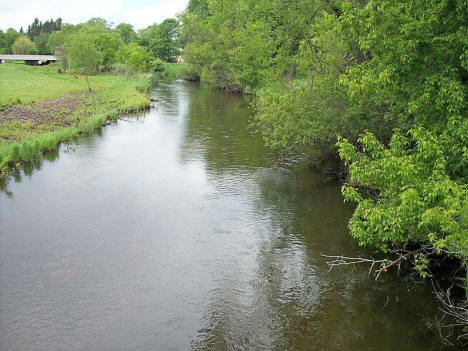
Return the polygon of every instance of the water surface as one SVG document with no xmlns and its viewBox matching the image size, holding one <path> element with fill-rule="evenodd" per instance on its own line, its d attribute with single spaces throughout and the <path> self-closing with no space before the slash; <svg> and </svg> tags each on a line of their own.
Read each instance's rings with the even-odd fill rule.
<svg viewBox="0 0 468 351">
<path fill-rule="evenodd" d="M 434 326 L 437 306 L 427 283 L 387 273 L 378 283 L 368 276 L 366 266 L 329 272 L 321 253 L 357 255 L 360 251 L 345 229 L 352 208 L 343 204 L 338 183 L 325 182 L 321 171 L 313 171 L 298 159 L 273 170 L 274 155 L 264 147 L 261 138 L 249 126 L 252 111 L 241 97 L 222 93 L 193 83 L 179 81 L 160 85 L 152 93 L 162 100 L 158 108 L 141 116 L 122 120 L 103 129 L 102 133 L 81 138 L 67 150 L 63 150 L 38 166 L 41 170 L 28 170 L 8 184 L 8 190 L 0 195 L 0 350 L 400 350 L 439 350 L 441 345 Z"/>
</svg>

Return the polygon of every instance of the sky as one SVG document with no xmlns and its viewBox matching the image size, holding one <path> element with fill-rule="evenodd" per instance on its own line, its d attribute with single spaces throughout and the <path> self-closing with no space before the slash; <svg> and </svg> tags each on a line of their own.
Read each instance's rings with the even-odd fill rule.
<svg viewBox="0 0 468 351">
<path fill-rule="evenodd" d="M 179 12 L 184 10 L 189 0 L 72 0 L 0 0 L 0 29 L 6 30 L 11 27 L 19 31 L 21 26 L 26 30 L 28 25 L 32 23 L 35 17 L 42 21 L 52 18 L 54 19 L 61 17 L 64 23 L 70 23 L 75 24 L 86 21 L 93 17 L 100 17 L 112 22 L 116 25 L 122 22 L 133 24 L 136 29 L 142 29 L 154 23 L 159 23 L 166 18 L 174 17 Z"/>
</svg>

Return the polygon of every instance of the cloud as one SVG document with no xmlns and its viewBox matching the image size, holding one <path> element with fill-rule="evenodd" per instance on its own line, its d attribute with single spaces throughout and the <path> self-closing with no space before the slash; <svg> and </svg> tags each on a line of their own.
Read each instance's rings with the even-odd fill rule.
<svg viewBox="0 0 468 351">
<path fill-rule="evenodd" d="M 184 10 L 189 0 L 171 0 L 167 1 L 160 1 L 160 3 L 155 5 L 132 10 L 125 11 L 119 21 L 133 24 L 135 28 L 139 29 L 144 28 L 154 23 L 161 23 L 164 19 L 174 17 L 178 13 Z"/>
<path fill-rule="evenodd" d="M 65 23 L 78 23 L 83 22 L 93 17 L 101 17 L 116 24 L 123 22 L 131 23 L 137 28 L 143 28 L 153 23 L 158 23 L 166 18 L 175 16 L 175 14 L 181 11 L 186 7 L 188 0 L 82 0 L 75 1 L 63 0 L 26 0 L 22 1 L 14 0 L 2 0 L 0 3 L 0 28 L 4 30 L 8 28 L 12 27 L 18 30 L 21 26 L 25 29 L 36 17 L 43 21 L 48 19 L 61 17 Z"/>
</svg>

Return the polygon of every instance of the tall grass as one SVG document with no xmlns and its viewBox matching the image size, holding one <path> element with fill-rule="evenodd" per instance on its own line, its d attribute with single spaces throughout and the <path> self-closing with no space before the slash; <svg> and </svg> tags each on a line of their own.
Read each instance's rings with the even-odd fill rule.
<svg viewBox="0 0 468 351">
<path fill-rule="evenodd" d="M 156 82 L 163 81 L 170 81 L 179 78 L 183 78 L 183 74 L 184 68 L 185 67 L 184 63 L 164 63 L 163 70 L 158 72 L 155 72 L 152 77 L 152 84 L 154 85 L 158 83 Z"/>
</svg>

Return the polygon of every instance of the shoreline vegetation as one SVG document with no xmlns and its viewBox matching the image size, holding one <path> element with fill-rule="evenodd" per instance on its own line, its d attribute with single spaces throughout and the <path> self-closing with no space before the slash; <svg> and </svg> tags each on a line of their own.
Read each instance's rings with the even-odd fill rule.
<svg viewBox="0 0 468 351">
<path fill-rule="evenodd" d="M 152 84 L 161 79 L 170 79 L 180 75 L 180 64 L 166 64 L 163 70 L 153 77 L 149 74 L 126 75 L 106 73 L 88 77 L 94 92 L 88 92 L 84 78 L 76 74 L 64 72 L 55 64 L 44 66 L 28 66 L 22 63 L 8 63 L 0 65 L 0 74 L 2 78 L 0 85 L 0 181 L 5 181 L 25 163 L 40 160 L 45 152 L 56 150 L 62 142 L 67 142 L 78 136 L 95 131 L 125 114 L 137 113 L 149 108 L 151 104 L 148 92 Z"/>
<path fill-rule="evenodd" d="M 414 0 L 404 2 L 392 1 L 305 0 L 216 2 L 205 0 L 190 0 L 186 10 L 178 16 L 182 23 L 180 35 L 185 44 L 183 54 L 187 70 L 203 81 L 226 91 L 254 94 L 255 125 L 263 134 L 265 143 L 280 155 L 295 155 L 311 149 L 324 156 L 333 155 L 342 162 L 336 173 L 343 183 L 342 192 L 344 201 L 357 204 L 348 225 L 349 232 L 359 245 L 371 248 L 375 255 L 385 255 L 381 261 L 365 257 L 328 256 L 330 267 L 361 263 L 370 265 L 370 271 L 376 278 L 386 271 L 401 272 L 400 267 L 406 266 L 423 278 L 431 279 L 442 266 L 449 284 L 436 293 L 442 303 L 442 309 L 457 321 L 456 326 L 442 326 L 441 336 L 450 335 L 453 344 L 468 340 L 468 98 L 467 6 L 462 0 L 434 2 Z M 457 274 L 451 275 L 449 262 L 457 261 Z M 465 295 L 448 303 L 442 296 Z"/>
</svg>

